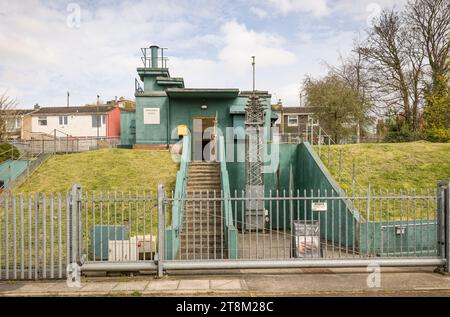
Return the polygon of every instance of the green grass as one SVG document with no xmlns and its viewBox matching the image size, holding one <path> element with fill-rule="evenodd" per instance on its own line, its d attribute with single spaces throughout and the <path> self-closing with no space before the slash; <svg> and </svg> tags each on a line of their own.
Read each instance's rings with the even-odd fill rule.
<svg viewBox="0 0 450 317">
<path fill-rule="evenodd" d="M 106 149 L 96 151 L 65 155 L 54 156 L 49 159 L 23 184 L 14 191 L 18 193 L 33 193 L 37 192 L 46 193 L 63 193 L 69 190 L 75 182 L 82 185 L 83 191 L 110 192 L 148 191 L 155 192 L 159 183 L 163 183 L 168 192 L 174 189 L 178 164 L 173 161 L 168 151 L 148 151 L 117 149 Z"/>
<path fill-rule="evenodd" d="M 438 180 L 445 179 L 450 179 L 450 143 L 432 143 L 420 141 L 419 142 L 379 144 L 355 144 L 331 146 L 330 155 L 330 162 L 328 162 L 328 152 L 326 146 L 322 146 L 321 157 L 323 162 L 345 191 L 351 192 L 353 163 L 355 163 L 355 181 L 365 189 L 370 184 L 372 189 L 376 191 L 383 190 L 402 190 L 407 191 L 427 189 L 436 189 Z M 339 151 L 342 151 L 341 177 L 339 178 Z"/>
<path fill-rule="evenodd" d="M 30 254 L 27 248 L 31 242 L 27 240 L 30 233 L 34 240 L 35 230 L 35 193 L 46 194 L 47 205 L 45 219 L 41 203 L 39 213 L 39 236 L 42 250 L 43 234 L 43 223 L 46 223 L 47 260 L 50 258 L 50 231 L 52 219 L 55 227 L 54 232 L 56 240 L 59 228 L 58 224 L 61 220 L 62 242 L 62 255 L 65 264 L 66 250 L 66 194 L 75 182 L 82 185 L 83 197 L 101 197 L 106 198 L 109 191 L 111 200 L 115 197 L 113 192 L 117 192 L 117 198 L 121 198 L 123 192 L 126 199 L 131 192 L 131 198 L 149 196 L 150 191 L 155 194 L 159 183 L 164 183 L 167 194 L 174 189 L 178 164 L 172 160 L 171 155 L 168 151 L 148 151 L 117 149 L 106 149 L 97 151 L 66 155 L 54 156 L 49 159 L 23 184 L 15 190 L 16 195 L 9 197 L 8 219 L 8 226 L 10 241 L 9 250 L 11 256 L 13 252 L 12 239 L 14 228 L 12 223 L 16 222 L 16 229 L 20 230 L 19 211 L 19 193 L 24 194 L 23 222 L 25 242 L 24 256 L 27 261 L 29 255 L 34 253 L 34 246 Z M 82 217 L 83 237 L 84 242 L 92 225 L 122 225 L 129 226 L 130 236 L 148 234 L 157 235 L 157 210 L 155 205 L 150 203 L 136 202 L 125 203 L 117 202 L 95 202 L 83 203 Z M 0 232 L 5 235 L 5 209 L 3 204 L 0 209 Z M 32 231 L 28 230 L 29 223 L 28 216 L 28 193 L 31 200 L 31 221 Z M 54 194 L 53 199 L 55 208 L 53 220 L 50 216 L 50 194 Z M 62 201 L 61 208 L 61 219 L 58 218 L 58 204 L 57 194 L 61 194 Z M 15 199 L 16 217 L 14 222 L 11 199 Z M 167 208 L 166 222 L 170 224 L 170 208 Z M 0 265 L 5 265 L 6 258 L 2 258 Z M 17 231 L 17 238 L 20 238 L 20 231 Z M 19 256 L 21 250 L 16 249 Z M 12 256 L 9 263 L 12 265 Z M 2 246 L 5 250 L 4 240 Z M 86 213 L 88 218 L 86 223 Z"/>
</svg>

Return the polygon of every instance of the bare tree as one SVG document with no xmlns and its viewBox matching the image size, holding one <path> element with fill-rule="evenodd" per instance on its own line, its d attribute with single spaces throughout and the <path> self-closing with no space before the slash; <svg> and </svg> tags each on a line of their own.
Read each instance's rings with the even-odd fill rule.
<svg viewBox="0 0 450 317">
<path fill-rule="evenodd" d="M 355 49 L 347 57 L 339 56 L 339 65 L 336 66 L 327 64 L 330 74 L 334 74 L 340 78 L 350 87 L 358 93 L 359 101 L 359 106 L 361 110 L 362 117 L 358 119 L 356 125 L 357 143 L 359 143 L 360 137 L 365 128 L 373 121 L 372 119 L 373 114 L 378 115 L 373 106 L 375 104 L 372 102 L 368 88 L 369 84 L 369 74 L 367 70 L 366 60 L 359 50 L 360 44 L 359 40 L 355 40 L 354 45 Z"/>
<path fill-rule="evenodd" d="M 18 115 L 18 114 L 15 110 L 16 105 L 16 101 L 12 99 L 5 94 L 1 94 L 0 97 L 0 143 L 5 142 L 8 138 L 10 129 L 8 125 L 12 122 L 14 122 Z"/>
<path fill-rule="evenodd" d="M 358 50 L 367 61 L 368 67 L 367 71 L 371 74 L 368 87 L 377 105 L 392 111 L 393 110 L 403 115 L 405 122 L 411 130 L 416 131 L 419 125 L 419 110 L 423 102 L 423 89 L 422 85 L 423 69 L 423 56 L 417 49 L 417 37 L 413 30 L 405 21 L 404 15 L 394 10 L 384 10 L 374 22 L 373 26 L 368 32 L 368 38 Z"/>
<path fill-rule="evenodd" d="M 423 54 L 427 57 L 431 80 L 431 88 L 437 87 L 440 78 L 445 77 L 450 68 L 449 60 L 450 40 L 450 2 L 447 0 L 413 0 L 408 3 L 406 10 L 408 22 L 411 27 L 415 29 L 419 44 Z"/>
</svg>

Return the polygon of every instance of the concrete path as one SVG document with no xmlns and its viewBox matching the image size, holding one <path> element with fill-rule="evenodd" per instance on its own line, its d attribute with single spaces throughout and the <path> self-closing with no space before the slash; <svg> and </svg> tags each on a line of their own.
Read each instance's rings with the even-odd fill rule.
<svg viewBox="0 0 450 317">
<path fill-rule="evenodd" d="M 424 296 L 428 295 L 437 296 L 450 296 L 450 276 L 434 273 L 429 269 L 416 269 L 383 269 L 381 276 L 381 287 L 373 287 L 373 281 L 368 283 L 368 274 L 365 270 L 357 269 L 304 269 L 260 271 L 256 270 L 239 270 L 232 272 L 183 272 L 171 273 L 162 279 L 156 279 L 152 276 L 83 278 L 80 288 L 69 288 L 65 281 L 0 281 L 0 296 Z"/>
</svg>

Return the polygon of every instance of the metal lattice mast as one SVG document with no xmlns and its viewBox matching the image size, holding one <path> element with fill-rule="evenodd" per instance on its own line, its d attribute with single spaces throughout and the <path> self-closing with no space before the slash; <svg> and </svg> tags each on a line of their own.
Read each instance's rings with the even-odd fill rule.
<svg viewBox="0 0 450 317">
<path fill-rule="evenodd" d="M 264 186 L 263 175 L 263 162 L 262 158 L 263 150 L 263 134 L 262 134 L 264 122 L 264 109 L 258 97 L 254 92 L 249 98 L 245 113 L 246 137 L 247 140 L 246 145 L 246 186 Z"/>
</svg>

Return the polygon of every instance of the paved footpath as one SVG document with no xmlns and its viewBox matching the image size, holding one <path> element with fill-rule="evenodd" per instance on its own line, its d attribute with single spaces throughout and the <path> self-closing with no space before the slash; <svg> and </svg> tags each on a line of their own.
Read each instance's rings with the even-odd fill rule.
<svg viewBox="0 0 450 317">
<path fill-rule="evenodd" d="M 173 272 L 161 279 L 156 279 L 150 275 L 133 276 L 87 277 L 82 278 L 81 288 L 69 288 L 65 281 L 0 281 L 0 296 L 446 296 L 450 296 L 450 276 L 435 273 L 429 268 L 399 269 L 382 269 L 380 288 L 369 287 L 367 282 L 368 274 L 364 269 L 303 269 L 281 270 L 238 270 L 231 272 Z"/>
</svg>

